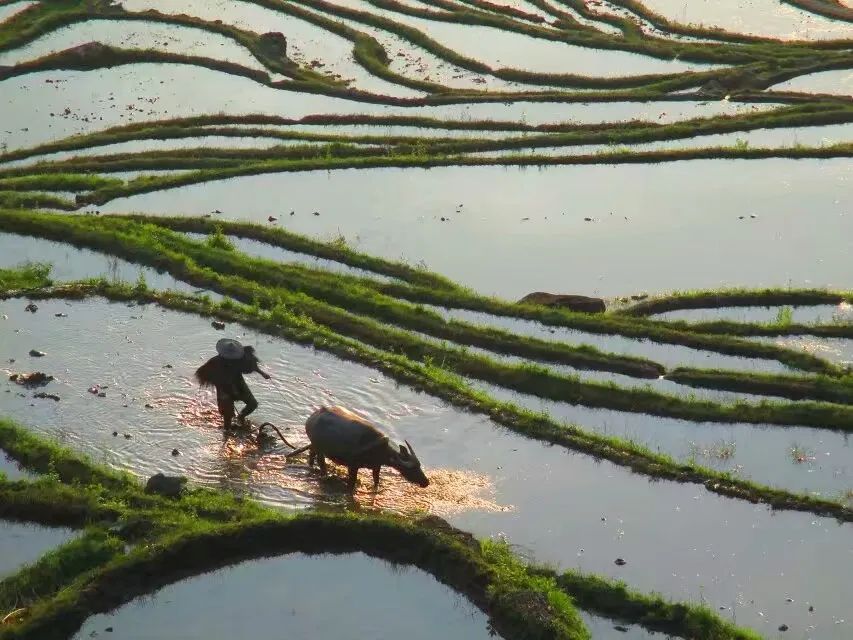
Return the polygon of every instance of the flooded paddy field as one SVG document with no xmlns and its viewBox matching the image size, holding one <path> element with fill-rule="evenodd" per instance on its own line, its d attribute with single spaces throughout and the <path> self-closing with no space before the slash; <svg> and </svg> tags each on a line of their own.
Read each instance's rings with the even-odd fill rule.
<svg viewBox="0 0 853 640">
<path fill-rule="evenodd" d="M 46 553 L 75 537 L 75 531 L 62 528 L 50 528 L 24 523 L 11 522 L 0 520 L 0 580 L 13 575 L 24 566 L 33 563 Z"/>
<path fill-rule="evenodd" d="M 853 453 L 852 206 L 851 5 L 821 0 L 629 1 L 215 0 L 0 2 L 0 634 L 25 640 L 230 638 L 238 634 L 332 637 L 599 640 L 646 638 L 847 640 L 853 632 Z M 326 474 L 291 450 L 310 444 L 304 423 L 319 406 L 346 407 L 387 434 L 377 488 L 367 465 L 350 487 L 345 466 L 330 464 Z M 249 428 L 225 433 L 215 392 L 194 377 L 222 337 L 255 347 L 267 377 L 245 376 L 258 404 Z M 422 468 L 428 486 L 404 480 Z"/>
<path fill-rule="evenodd" d="M 83 639 L 103 634 L 108 627 L 114 638 L 154 639 L 172 637 L 210 639 L 228 638 L 240 633 L 275 634 L 285 628 L 291 637 L 393 637 L 402 635 L 427 640 L 437 636 L 461 640 L 491 637 L 486 617 L 469 603 L 425 573 L 417 569 L 399 568 L 359 554 L 335 556 L 295 555 L 248 562 L 180 582 L 126 605 L 111 613 L 92 616 L 74 637 Z M 229 608 L 219 608 L 200 618 L 199 613 L 207 610 L 211 601 L 228 602 Z M 345 576 L 357 576 L 361 588 L 353 590 Z M 333 607 L 339 615 L 326 616 L 326 607 Z M 395 615 L 387 615 L 391 606 Z M 238 614 L 229 609 L 233 605 Z"/>
<path fill-rule="evenodd" d="M 417 169 L 377 169 L 291 175 L 262 175 L 192 186 L 116 200 L 98 209 L 111 212 L 132 211 L 155 215 L 200 215 L 218 209 L 224 218 L 262 222 L 270 215 L 285 217 L 286 228 L 325 239 L 340 234 L 361 251 L 419 263 L 485 293 L 516 299 L 533 291 L 571 291 L 588 295 L 613 296 L 631 292 L 655 290 L 749 286 L 825 285 L 842 287 L 853 236 L 849 160 L 768 160 L 760 163 L 700 161 L 661 165 L 532 168 L 488 167 Z M 468 248 L 481 241 L 491 248 L 472 262 Z M 608 187 L 626 180 L 641 185 L 635 193 Z M 650 251 L 651 242 L 667 244 L 667 252 Z M 722 260 L 717 247 L 725 244 L 727 260 Z"/>
<path fill-rule="evenodd" d="M 700 486 L 647 482 L 619 468 L 509 433 L 482 417 L 458 411 L 400 387 L 370 369 L 260 335 L 234 325 L 227 332 L 256 347 L 274 379 L 251 383 L 266 418 L 278 424 L 295 445 L 304 441 L 301 423 L 318 402 L 347 405 L 384 425 L 394 436 L 414 443 L 434 482 L 424 491 L 407 484 L 393 472 L 383 473 L 383 489 L 372 494 L 365 473 L 356 500 L 360 505 L 406 513 L 423 508 L 479 535 L 504 534 L 539 560 L 623 578 L 642 589 L 660 591 L 675 599 L 703 598 L 721 606 L 735 606 L 738 619 L 759 625 L 788 613 L 786 597 L 815 603 L 822 592 L 823 629 L 844 618 L 846 575 L 831 583 L 833 560 L 851 553 L 848 526 L 806 514 L 774 514 L 763 508 L 705 494 Z M 2 344 L 3 358 L 26 364 L 31 342 L 48 354 L 37 365 L 58 377 L 48 386 L 63 399 L 59 402 L 36 400 L 13 393 L 3 396 L 6 415 L 38 425 L 37 431 L 85 453 L 93 459 L 144 477 L 157 472 L 187 475 L 193 482 L 253 495 L 270 504 L 286 508 L 346 502 L 343 479 L 324 480 L 301 462 L 285 463 L 280 444 L 262 454 L 251 441 L 223 441 L 211 394 L 199 391 L 191 379 L 192 372 L 220 333 L 201 318 L 161 310 L 155 306 L 133 307 L 96 300 L 86 302 L 44 301 L 35 315 L 24 312 L 21 299 L 0 304 L 13 340 Z M 737 447 L 731 466 L 742 457 L 790 470 L 787 475 L 772 474 L 779 485 L 831 478 L 826 458 L 796 465 L 785 454 L 783 432 L 776 455 Z M 849 448 L 832 434 L 817 432 L 807 442 L 827 448 L 842 461 Z M 665 425 L 661 419 L 648 419 L 648 426 L 679 430 L 688 439 L 701 442 L 699 425 Z M 712 425 L 722 437 L 736 433 L 736 426 Z M 672 523 L 666 536 L 656 528 L 661 518 Z M 96 383 L 106 394 L 102 399 L 87 390 Z M 584 424 L 587 414 L 577 410 L 568 415 Z M 629 558 L 629 565 L 613 567 L 615 557 Z M 529 486 L 537 486 L 537 500 L 527 500 Z M 762 553 L 752 555 L 750 544 L 761 544 Z M 183 336 L 180 346 L 168 340 L 171 335 Z M 96 325 L 98 330 L 82 333 L 79 327 Z M 720 537 L 719 522 L 726 520 L 725 536 Z M 69 314 L 65 319 L 54 318 L 57 309 Z M 65 346 L 75 336 L 74 350 Z"/>
</svg>

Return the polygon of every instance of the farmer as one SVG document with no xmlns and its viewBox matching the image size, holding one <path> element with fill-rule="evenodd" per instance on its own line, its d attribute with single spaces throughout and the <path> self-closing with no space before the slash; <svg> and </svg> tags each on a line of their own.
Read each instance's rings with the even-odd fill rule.
<svg viewBox="0 0 853 640">
<path fill-rule="evenodd" d="M 216 388 L 218 409 L 223 419 L 223 426 L 226 431 L 230 430 L 235 411 L 235 402 L 240 401 L 246 404 L 237 417 L 239 423 L 244 423 L 247 416 L 257 408 L 258 404 L 243 378 L 243 374 L 256 372 L 269 380 L 271 376 L 259 368 L 259 362 L 253 347 L 243 345 L 236 340 L 224 338 L 218 341 L 216 345 L 217 354 L 196 370 L 195 377 L 202 386 L 212 386 Z"/>
</svg>

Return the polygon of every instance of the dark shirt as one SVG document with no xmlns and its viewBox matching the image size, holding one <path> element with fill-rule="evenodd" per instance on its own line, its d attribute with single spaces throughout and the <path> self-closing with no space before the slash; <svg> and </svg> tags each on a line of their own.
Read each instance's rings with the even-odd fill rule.
<svg viewBox="0 0 853 640">
<path fill-rule="evenodd" d="M 220 392 L 237 399 L 249 394 L 249 389 L 243 377 L 243 373 L 251 373 L 258 370 L 258 361 L 252 352 L 248 351 L 242 360 L 229 360 L 218 355 L 211 358 L 196 371 L 196 379 L 204 386 L 213 386 Z"/>
</svg>

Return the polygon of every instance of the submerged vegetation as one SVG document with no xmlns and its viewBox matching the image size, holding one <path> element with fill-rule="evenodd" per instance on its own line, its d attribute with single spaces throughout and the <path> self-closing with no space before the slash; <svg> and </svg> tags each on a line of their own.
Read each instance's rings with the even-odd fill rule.
<svg viewBox="0 0 853 640">
<path fill-rule="evenodd" d="M 793 433 L 784 463 L 810 468 L 817 458 L 805 433 L 853 432 L 853 373 L 848 366 L 806 351 L 750 339 L 777 335 L 853 339 L 853 321 L 798 322 L 797 307 L 853 304 L 851 291 L 783 288 L 698 291 L 625 298 L 594 314 L 482 295 L 426 268 L 360 252 L 340 233 L 328 243 L 275 226 L 206 217 L 103 214 L 95 208 L 132 196 L 251 175 L 376 168 L 609 165 L 718 160 L 853 158 L 853 142 L 843 137 L 853 119 L 851 96 L 782 90 L 779 83 L 853 67 L 853 40 L 798 34 L 790 40 L 677 21 L 649 9 L 642 0 L 402 1 L 249 0 L 229 5 L 216 20 L 179 12 L 170 6 L 136 12 L 112 0 L 41 0 L 0 22 L 0 90 L 19 81 L 27 92 L 42 83 L 60 96 L 49 117 L 68 121 L 49 134 L 38 117 L 2 125 L 11 145 L 0 138 L 0 232 L 64 243 L 155 269 L 200 290 L 193 294 L 154 290 L 142 274 L 135 284 L 106 279 L 57 282 L 48 263 L 0 264 L 0 300 L 89 299 L 144 303 L 241 325 L 372 368 L 399 383 L 490 419 L 494 426 L 624 468 L 646 479 L 695 484 L 712 495 L 853 523 L 853 490 L 809 491 L 759 481 L 740 471 L 735 428 Z M 180 579 L 252 558 L 291 553 L 363 553 L 398 564 L 419 567 L 467 598 L 488 616 L 493 631 L 508 640 L 586 640 L 590 636 L 577 609 L 689 640 L 755 640 L 760 635 L 724 620 L 704 605 L 675 603 L 600 576 L 523 562 L 504 540 L 477 539 L 434 516 L 401 517 L 370 510 L 273 511 L 239 495 L 192 487 L 175 500 L 144 492 L 137 477 L 105 468 L 37 436 L 0 413 L 0 449 L 38 477 L 11 482 L 0 471 L 0 519 L 78 528 L 78 536 L 0 581 L 0 639 L 57 640 L 72 637 L 91 614 L 105 612 Z M 203 68 L 225 82 L 288 98 L 311 96 L 323 108 L 271 106 L 218 113 L 160 107 L 156 94 L 142 108 L 121 104 L 111 92 L 65 107 L 62 81 L 97 70 L 134 68 Z M 654 442 L 567 421 L 524 404 L 669 418 L 691 438 L 689 455 L 668 454 Z M 203 43 L 189 55 L 145 35 L 142 44 L 83 42 L 64 50 L 51 39 L 63 29 L 95 21 L 185 29 Z M 777 309 L 767 322 L 669 320 L 656 317 L 668 311 L 757 306 Z M 659 114 L 613 121 L 576 121 L 570 105 L 635 105 L 637 114 L 649 102 L 666 106 Z M 851 10 L 831 0 L 782 0 L 792 8 L 832 24 L 851 21 Z M 513 38 L 530 47 L 546 47 L 569 66 L 553 71 L 514 55 Z M 246 239 L 293 254 L 293 261 L 253 257 L 240 248 Z M 799 144 L 796 132 L 823 126 L 840 131 L 814 145 Z M 237 61 L 203 42 L 205 35 L 225 40 L 246 54 Z M 508 39 L 499 62 L 477 47 L 494 36 Z M 521 106 L 554 104 L 553 121 L 539 121 Z M 325 45 L 344 42 L 345 60 L 325 59 Z M 601 66 L 583 62 L 583 50 L 608 54 Z M 441 117 L 441 109 L 456 105 L 463 116 Z M 238 3 L 259 13 L 237 19 Z M 778 132 L 779 144 L 760 142 L 766 132 Z M 702 356 L 707 368 L 677 362 Z M 610 338 L 608 349 L 586 343 Z"/>
</svg>

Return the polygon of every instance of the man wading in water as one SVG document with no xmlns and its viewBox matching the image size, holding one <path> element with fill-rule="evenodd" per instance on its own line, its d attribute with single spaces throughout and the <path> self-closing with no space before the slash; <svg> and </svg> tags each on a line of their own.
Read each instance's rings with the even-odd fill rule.
<svg viewBox="0 0 853 640">
<path fill-rule="evenodd" d="M 223 338 L 216 343 L 217 354 L 196 370 L 195 377 L 202 386 L 212 386 L 216 388 L 218 409 L 223 419 L 223 426 L 226 431 L 230 430 L 235 411 L 235 402 L 241 401 L 246 404 L 237 417 L 238 423 L 245 424 L 245 418 L 256 409 L 258 404 L 242 375 L 256 372 L 269 380 L 271 376 L 260 369 L 258 360 L 253 347 L 241 345 L 237 340 Z"/>
</svg>

